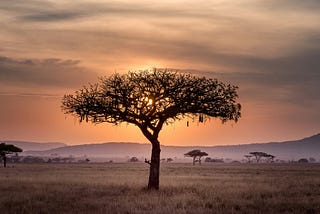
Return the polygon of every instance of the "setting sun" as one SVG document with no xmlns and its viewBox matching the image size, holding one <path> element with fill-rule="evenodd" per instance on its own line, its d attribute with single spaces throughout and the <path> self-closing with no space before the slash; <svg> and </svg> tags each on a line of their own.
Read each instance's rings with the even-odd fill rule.
<svg viewBox="0 0 320 214">
<path fill-rule="evenodd" d="M 153 99 L 152 98 L 148 98 L 148 97 L 144 100 L 146 101 L 148 106 L 154 105 L 153 104 Z"/>
</svg>

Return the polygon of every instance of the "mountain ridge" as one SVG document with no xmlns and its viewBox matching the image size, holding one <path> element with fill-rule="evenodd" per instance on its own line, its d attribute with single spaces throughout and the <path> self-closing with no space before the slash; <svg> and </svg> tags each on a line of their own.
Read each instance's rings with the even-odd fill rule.
<svg viewBox="0 0 320 214">
<path fill-rule="evenodd" d="M 31 150 L 36 150 L 40 151 L 52 149 L 56 148 L 61 147 L 67 146 L 67 144 L 59 142 L 33 142 L 27 141 L 9 140 L 0 140 L 0 143 L 12 144 L 18 147 L 23 149 L 24 151 Z"/>
<path fill-rule="evenodd" d="M 193 149 L 199 149 L 208 153 L 211 157 L 232 159 L 239 160 L 243 159 L 243 156 L 253 151 L 262 151 L 274 155 L 279 159 L 290 160 L 313 157 L 320 160 L 320 134 L 315 135 L 298 140 L 294 140 L 279 142 L 258 143 L 231 145 L 207 146 L 171 146 L 161 145 L 161 154 L 163 158 L 171 157 L 175 157 L 179 159 L 183 159 L 185 153 Z M 63 156 L 77 156 L 100 157 L 108 158 L 117 157 L 125 157 L 136 156 L 140 158 L 149 158 L 151 149 L 151 144 L 127 142 L 107 142 L 103 143 L 74 145 L 65 146 L 39 151 L 26 151 L 22 154 L 29 155 L 49 156 L 53 154 L 57 154 Z"/>
</svg>

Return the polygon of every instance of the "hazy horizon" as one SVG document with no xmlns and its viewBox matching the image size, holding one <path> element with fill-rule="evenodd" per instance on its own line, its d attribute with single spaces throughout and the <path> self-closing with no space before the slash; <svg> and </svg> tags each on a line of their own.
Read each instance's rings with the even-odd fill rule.
<svg viewBox="0 0 320 214">
<path fill-rule="evenodd" d="M 3 143 L 10 142 L 23 142 L 30 143 L 51 144 L 63 144 L 67 146 L 89 145 L 91 145 L 96 144 L 94 145 L 105 144 L 132 144 L 151 145 L 147 140 L 144 142 L 123 141 L 107 141 L 95 142 L 91 142 L 85 143 L 87 142 L 76 143 L 76 142 L 71 144 L 67 142 L 49 141 L 32 141 L 20 140 L 10 139 L 4 140 L 0 139 L 0 142 L 5 142 Z M 281 141 L 277 141 L 257 142 L 251 142 L 239 144 L 235 143 L 236 144 L 223 144 L 205 145 L 199 144 L 195 145 L 171 144 L 167 144 L 165 145 L 161 144 L 161 146 L 174 147 L 174 146 L 183 147 L 205 147 L 226 146 L 231 146 L 248 145 L 261 144 L 278 143 L 282 143 L 287 142 L 304 140 L 304 139 L 320 135 L 320 133 L 315 133 L 314 135 L 310 136 L 306 136 L 301 138 L 293 139 L 289 139 Z"/>
<path fill-rule="evenodd" d="M 131 125 L 122 124 L 119 128 L 109 124 L 93 125 L 79 122 L 71 116 L 64 115 L 60 109 L 62 95 L 74 92 L 86 84 L 95 82 L 99 76 L 110 75 L 115 72 L 124 73 L 128 71 L 158 67 L 179 69 L 197 75 L 202 75 L 239 86 L 239 101 L 242 105 L 242 116 L 238 123 L 222 123 L 214 118 L 206 124 L 191 123 L 188 128 L 185 120 L 179 121 L 172 125 L 164 127 L 159 138 L 161 145 L 207 146 L 273 142 L 301 139 L 320 132 L 320 96 L 319 92 L 320 78 L 320 45 L 319 41 L 320 29 L 320 2 L 313 0 L 302 1 L 290 0 L 276 1 L 248 0 L 232 1 L 228 0 L 208 1 L 174 0 L 154 1 L 138 0 L 134 2 L 128 0 L 114 1 L 109 0 L 97 1 L 81 0 L 74 2 L 63 0 L 26 1 L 15 0 L 0 2 L 1 33 L 0 38 L 0 139 L 45 142 L 64 142 L 70 145 L 114 141 L 148 143 L 138 128 Z"/>
</svg>

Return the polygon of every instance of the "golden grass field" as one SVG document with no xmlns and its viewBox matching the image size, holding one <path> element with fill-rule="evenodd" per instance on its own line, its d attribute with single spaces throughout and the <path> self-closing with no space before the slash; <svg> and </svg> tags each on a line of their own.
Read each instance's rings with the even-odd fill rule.
<svg viewBox="0 0 320 214">
<path fill-rule="evenodd" d="M 200 166 L 190 164 L 167 163 L 161 165 L 160 191 L 149 191 L 145 189 L 148 177 L 148 165 L 143 163 L 113 163 L 103 164 L 9 164 L 9 168 L 0 168 L 0 213 L 112 213 L 300 213 L 320 213 L 320 164 L 204 164 Z"/>
</svg>

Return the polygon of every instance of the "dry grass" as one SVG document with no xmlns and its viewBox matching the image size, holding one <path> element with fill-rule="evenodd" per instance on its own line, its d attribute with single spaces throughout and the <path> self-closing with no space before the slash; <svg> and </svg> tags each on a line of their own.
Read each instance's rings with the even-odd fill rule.
<svg viewBox="0 0 320 214">
<path fill-rule="evenodd" d="M 311 213 L 320 213 L 320 164 L 293 165 L 233 164 L 211 164 L 199 166 L 193 166 L 189 164 L 163 164 L 161 168 L 161 190 L 150 192 L 144 189 L 147 183 L 148 173 L 148 164 L 114 164 L 18 164 L 6 169 L 0 167 L 0 213 L 114 213 Z"/>
</svg>

